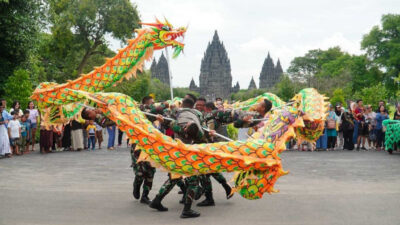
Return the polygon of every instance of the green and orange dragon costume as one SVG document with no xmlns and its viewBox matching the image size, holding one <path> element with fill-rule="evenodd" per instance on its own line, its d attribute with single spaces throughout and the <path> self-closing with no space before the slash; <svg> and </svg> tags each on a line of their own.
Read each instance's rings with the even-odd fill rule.
<svg viewBox="0 0 400 225">
<path fill-rule="evenodd" d="M 107 60 L 105 64 L 73 81 L 58 85 L 54 83 L 41 83 L 30 98 L 37 101 L 44 120 L 49 124 L 57 124 L 64 123 L 79 116 L 84 104 L 91 101 L 96 103 L 96 107 L 117 124 L 118 128 L 127 134 L 132 143 L 138 144 L 142 150 L 140 160 L 146 160 L 157 166 L 165 169 L 174 176 L 186 176 L 222 172 L 235 172 L 235 189 L 239 194 L 248 199 L 261 199 L 264 193 L 278 192 L 274 189 L 274 184 L 280 176 L 288 173 L 282 169 L 280 155 L 286 148 L 286 142 L 295 137 L 304 140 L 314 141 L 322 134 L 326 117 L 327 100 L 314 89 L 305 89 L 299 92 L 292 100 L 292 104 L 288 105 L 273 94 L 267 93 L 254 99 L 234 105 L 239 107 L 248 106 L 247 110 L 251 110 L 251 106 L 266 98 L 272 101 L 275 109 L 265 116 L 264 126 L 255 133 L 247 141 L 235 141 L 189 145 L 165 135 L 157 129 L 147 120 L 145 115 L 140 111 L 138 103 L 130 97 L 119 93 L 103 93 L 99 91 L 120 81 L 124 78 L 129 78 L 142 68 L 144 61 L 150 59 L 154 50 L 161 49 L 172 45 L 175 57 L 183 50 L 183 44 L 174 39 L 185 34 L 186 28 L 174 29 L 167 20 L 163 23 L 157 20 L 154 24 L 145 24 L 151 27 L 137 30 L 138 36 L 129 42 L 127 47 L 119 51 L 115 57 Z"/>
</svg>

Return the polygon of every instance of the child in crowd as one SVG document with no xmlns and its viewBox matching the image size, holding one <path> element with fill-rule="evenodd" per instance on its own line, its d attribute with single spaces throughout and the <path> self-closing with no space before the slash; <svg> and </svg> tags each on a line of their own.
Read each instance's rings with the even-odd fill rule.
<svg viewBox="0 0 400 225">
<path fill-rule="evenodd" d="M 89 150 L 92 145 L 92 150 L 94 150 L 95 149 L 96 139 L 95 140 L 96 132 L 96 125 L 95 127 L 94 122 L 95 121 L 91 120 L 90 119 L 89 124 L 86 129 L 88 138 L 88 148 Z"/>
<path fill-rule="evenodd" d="M 29 152 L 29 147 L 31 144 L 33 140 L 35 133 L 32 132 L 32 122 L 30 118 L 30 112 L 27 108 L 23 113 L 24 113 L 24 117 L 26 117 L 26 121 L 29 125 L 29 135 L 27 137 L 27 141 L 26 145 L 28 146 L 28 151 L 26 152 Z"/>
<path fill-rule="evenodd" d="M 21 155 L 19 151 L 18 145 L 18 141 L 21 135 L 21 126 L 19 121 L 18 120 L 18 114 L 16 111 L 12 111 L 11 114 L 13 118 L 8 124 L 8 131 L 10 139 L 10 143 L 12 148 L 13 154 L 17 155 Z"/>
<path fill-rule="evenodd" d="M 29 116 L 23 115 L 20 119 L 20 125 L 21 135 L 18 144 L 21 151 L 21 154 L 25 153 L 29 153 L 29 148 L 30 130 L 30 125 L 28 121 L 27 120 Z"/>
<path fill-rule="evenodd" d="M 101 148 L 101 144 L 103 140 L 103 136 L 102 131 L 103 131 L 101 126 L 95 122 L 94 125 L 95 123 L 96 129 L 96 139 L 98 143 L 99 147 L 100 150 Z"/>
</svg>

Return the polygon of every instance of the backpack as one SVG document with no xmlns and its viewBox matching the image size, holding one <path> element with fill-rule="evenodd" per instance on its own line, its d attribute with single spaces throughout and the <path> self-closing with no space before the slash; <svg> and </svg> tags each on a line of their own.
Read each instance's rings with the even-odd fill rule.
<svg viewBox="0 0 400 225">
<path fill-rule="evenodd" d="M 333 119 L 328 119 L 327 122 L 327 129 L 336 129 L 336 121 Z"/>
</svg>

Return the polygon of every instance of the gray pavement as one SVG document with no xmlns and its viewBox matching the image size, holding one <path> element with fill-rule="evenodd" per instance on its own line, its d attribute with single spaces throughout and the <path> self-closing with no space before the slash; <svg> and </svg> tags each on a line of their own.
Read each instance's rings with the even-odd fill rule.
<svg viewBox="0 0 400 225">
<path fill-rule="evenodd" d="M 350 152 L 346 151 L 330 152 L 305 152 L 289 151 L 282 154 L 284 168 L 290 170 L 290 174 L 279 179 L 275 187 L 282 192 L 270 195 L 266 194 L 262 200 L 249 201 L 236 194 L 231 200 L 226 200 L 221 186 L 214 182 L 216 206 L 205 208 L 193 207 L 202 214 L 200 218 L 183 220 L 179 218 L 182 207 L 178 202 L 180 197 L 177 187 L 165 198 L 164 205 L 169 208 L 169 212 L 157 212 L 133 199 L 132 194 L 132 172 L 128 148 L 121 148 L 114 151 L 103 150 L 75 152 L 60 152 L 43 155 L 37 153 L 0 160 L 0 224 L 158 224 L 314 224 L 400 224 L 400 154 L 389 155 L 385 152 Z M 166 173 L 157 171 L 151 197 L 153 197 L 167 177 Z M 225 175 L 230 178 L 230 174 Z"/>
</svg>

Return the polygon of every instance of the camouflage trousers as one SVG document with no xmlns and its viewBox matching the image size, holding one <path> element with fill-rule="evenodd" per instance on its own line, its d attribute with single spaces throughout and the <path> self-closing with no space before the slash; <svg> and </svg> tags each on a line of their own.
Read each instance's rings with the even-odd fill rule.
<svg viewBox="0 0 400 225">
<path fill-rule="evenodd" d="M 220 173 L 213 173 L 211 174 L 201 175 L 200 178 L 200 182 L 202 189 L 203 193 L 205 194 L 206 198 L 212 198 L 212 187 L 211 176 L 219 183 L 222 185 L 226 184 L 227 182 L 224 176 Z"/>
<path fill-rule="evenodd" d="M 198 176 L 194 176 L 188 177 L 184 179 L 180 178 L 175 179 L 171 179 L 171 175 L 169 173 L 168 175 L 169 177 L 167 181 L 161 187 L 158 196 L 162 199 L 172 190 L 175 185 L 177 185 L 180 187 L 184 194 L 184 203 L 187 204 L 191 204 L 192 202 L 199 190 L 199 181 Z"/>
<path fill-rule="evenodd" d="M 155 173 L 155 168 L 151 166 L 149 162 L 141 161 L 143 162 L 137 162 L 138 159 L 140 155 L 141 150 L 135 150 L 135 146 L 133 144 L 131 150 L 132 166 L 135 176 L 134 184 L 137 184 L 141 186 L 143 183 L 143 190 L 146 191 L 150 191 L 152 187 L 154 175 Z"/>
</svg>

